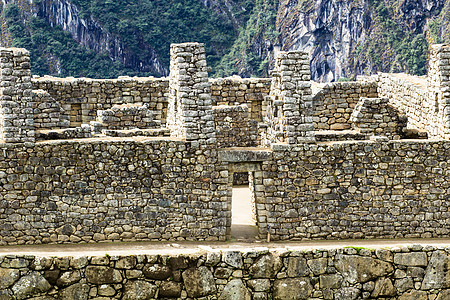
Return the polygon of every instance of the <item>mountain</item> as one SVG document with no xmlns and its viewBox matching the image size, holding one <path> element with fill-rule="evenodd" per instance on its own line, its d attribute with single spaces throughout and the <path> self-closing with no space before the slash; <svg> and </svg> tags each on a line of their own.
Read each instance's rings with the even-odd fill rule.
<svg viewBox="0 0 450 300">
<path fill-rule="evenodd" d="M 253 75 L 267 76 L 276 51 L 300 50 L 309 51 L 311 58 L 312 79 L 318 81 L 335 81 L 380 71 L 389 72 L 406 72 L 418 75 L 425 74 L 427 53 L 430 43 L 450 42 L 450 0 L 222 0 L 144 0 L 128 1 L 94 0 L 2 0 L 1 11 L 1 45 L 24 47 L 32 51 L 32 74 L 49 74 L 61 76 L 114 77 L 121 75 L 162 76 L 168 75 L 170 43 L 196 41 L 206 43 L 208 62 L 214 70 L 213 76 L 226 76 L 236 74 L 246 77 Z"/>
</svg>

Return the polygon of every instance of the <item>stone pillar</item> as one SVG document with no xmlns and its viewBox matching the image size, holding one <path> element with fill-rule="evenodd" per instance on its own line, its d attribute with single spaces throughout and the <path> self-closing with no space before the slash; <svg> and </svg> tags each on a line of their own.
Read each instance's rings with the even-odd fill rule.
<svg viewBox="0 0 450 300">
<path fill-rule="evenodd" d="M 315 141 L 314 134 L 314 128 L 312 114 L 312 95 L 310 79 L 310 74 L 309 57 L 307 53 L 299 51 L 292 51 L 290 52 L 279 52 L 276 58 L 275 68 L 272 74 L 273 78 L 270 93 L 266 101 L 268 105 L 268 112 L 266 119 L 268 124 L 267 137 L 270 143 L 283 142 L 290 144 L 295 144 Z"/>
<path fill-rule="evenodd" d="M 431 118 L 431 123 L 437 125 L 435 132 L 429 132 L 431 136 L 450 139 L 450 45 L 436 44 L 438 45 L 432 45 L 429 57 L 428 86 L 429 96 L 431 100 L 434 100 L 434 114 Z"/>
<path fill-rule="evenodd" d="M 173 137 L 181 138 L 191 142 L 193 146 L 198 145 L 202 148 L 216 144 L 215 131 L 215 127 L 212 109 L 211 89 L 211 85 L 208 79 L 208 70 L 205 53 L 204 44 L 198 43 L 184 43 L 182 44 L 172 44 L 170 52 L 171 56 L 169 84 L 169 105 L 168 110 L 167 123 Z"/>
<path fill-rule="evenodd" d="M 0 139 L 7 143 L 22 142 L 35 142 L 35 135 L 32 98 L 32 89 L 29 52 L 25 49 L 13 48 L 0 48 Z"/>
</svg>

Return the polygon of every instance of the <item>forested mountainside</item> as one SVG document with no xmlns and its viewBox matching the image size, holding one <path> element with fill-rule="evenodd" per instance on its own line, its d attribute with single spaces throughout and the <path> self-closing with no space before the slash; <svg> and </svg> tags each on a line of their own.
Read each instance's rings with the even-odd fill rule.
<svg viewBox="0 0 450 300">
<path fill-rule="evenodd" d="M 427 53 L 430 43 L 450 42 L 450 0 L 222 0 L 126 0 L 122 1 L 104 0 L 1 0 L 1 42 L 3 46 L 25 47 L 30 50 L 32 57 L 32 72 L 39 75 L 48 74 L 63 76 L 113 77 L 121 75 L 167 76 L 169 66 L 169 48 L 171 43 L 192 41 L 205 42 L 208 62 L 213 69 L 213 76 L 226 76 L 236 74 L 247 77 L 252 75 L 267 76 L 275 53 L 280 50 L 304 50 L 310 52 L 312 76 L 315 81 L 333 81 L 381 71 L 390 72 L 402 71 L 418 75 L 425 74 Z"/>
</svg>

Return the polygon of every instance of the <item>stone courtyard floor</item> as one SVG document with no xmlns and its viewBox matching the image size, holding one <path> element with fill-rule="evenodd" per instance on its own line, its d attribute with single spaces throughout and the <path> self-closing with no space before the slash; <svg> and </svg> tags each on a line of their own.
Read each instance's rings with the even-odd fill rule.
<svg viewBox="0 0 450 300">
<path fill-rule="evenodd" d="M 399 247 L 416 244 L 434 246 L 447 248 L 450 247 L 450 239 L 382 239 L 378 240 L 362 240 L 318 241 L 290 242 L 273 242 L 269 243 L 260 241 L 250 242 L 158 242 L 133 242 L 111 243 L 97 243 L 69 245 L 34 245 L 0 246 L 0 256 L 11 254 L 18 255 L 51 256 L 96 256 L 111 255 L 120 256 L 146 254 L 162 254 L 167 255 L 190 254 L 208 251 L 233 250 L 244 251 L 249 249 L 262 248 L 285 250 L 329 249 L 347 247 L 360 247 L 373 249 L 380 248 L 390 248 Z"/>
</svg>

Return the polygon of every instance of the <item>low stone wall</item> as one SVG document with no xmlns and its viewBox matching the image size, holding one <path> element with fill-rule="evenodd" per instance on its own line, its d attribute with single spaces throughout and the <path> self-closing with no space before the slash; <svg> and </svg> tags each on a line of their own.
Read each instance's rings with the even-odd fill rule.
<svg viewBox="0 0 450 300">
<path fill-rule="evenodd" d="M 426 237 L 448 237 L 450 230 L 450 213 L 449 188 L 450 176 L 448 160 L 450 153 L 450 141 L 410 140 L 400 140 L 385 142 L 374 142 L 364 141 L 327 143 L 314 145 L 300 145 L 291 147 L 279 144 L 273 146 L 273 160 L 262 162 L 262 175 L 264 186 L 264 193 L 257 193 L 257 216 L 261 238 L 265 237 L 269 228 L 273 239 L 324 239 Z"/>
<path fill-rule="evenodd" d="M 241 78 L 237 76 L 235 77 L 214 79 L 210 79 L 211 84 L 211 90 L 213 105 L 231 105 L 229 106 L 247 104 L 250 114 L 250 118 L 259 122 L 261 122 L 263 113 L 266 109 L 262 104 L 265 96 L 269 95 L 271 83 L 271 78 Z"/>
<path fill-rule="evenodd" d="M 258 134 L 257 121 L 249 119 L 249 110 L 247 105 L 231 106 L 222 105 L 213 107 L 213 112 L 215 123 L 217 144 L 217 148 L 236 147 L 253 147 L 257 145 L 258 141 Z"/>
<path fill-rule="evenodd" d="M 168 78 L 136 78 L 126 77 L 115 79 L 64 78 L 46 77 L 34 77 L 32 80 L 34 90 L 40 89 L 48 92 L 66 111 L 70 112 L 73 108 L 74 104 L 80 105 L 81 111 L 80 122 L 88 124 L 96 119 L 98 110 L 104 110 L 112 108 L 113 105 L 136 103 L 141 104 L 147 104 L 149 109 L 159 112 L 154 118 L 165 124 L 167 114 Z M 36 106 L 40 106 L 40 98 L 36 98 Z"/>
<path fill-rule="evenodd" d="M 378 97 L 377 88 L 376 83 L 356 82 L 338 82 L 334 83 L 329 83 L 320 88 L 318 92 L 313 97 L 313 102 L 314 108 L 313 117 L 315 130 L 343 130 L 351 128 L 351 123 L 349 120 L 354 108 L 361 97 L 372 98 Z"/>
<path fill-rule="evenodd" d="M 403 130 L 406 126 L 407 120 L 405 116 L 400 115 L 399 111 L 388 104 L 388 98 L 361 98 L 354 110 L 351 116 L 350 120 L 352 123 L 352 128 L 366 135 L 380 135 L 388 137 L 390 139 L 399 139 L 403 137 Z"/>
<path fill-rule="evenodd" d="M 47 91 L 67 112 L 70 116 L 71 104 L 81 104 L 82 112 L 82 123 L 88 123 L 96 119 L 97 110 L 109 109 L 114 105 L 134 103 L 147 104 L 150 110 L 155 110 L 159 114 L 154 118 L 165 124 L 167 115 L 169 83 L 169 78 L 133 78 L 125 77 L 117 79 L 61 78 L 46 76 L 32 78 L 33 89 Z M 210 79 L 213 105 L 234 105 L 247 104 L 250 111 L 251 118 L 258 121 L 262 121 L 262 102 L 265 96 L 269 94 L 271 78 L 248 78 L 232 77 L 230 78 Z M 39 127 L 52 128 L 56 120 L 38 120 Z M 43 103 L 48 106 L 48 101 L 37 96 L 35 107 L 39 107 Z M 35 110 L 35 118 L 41 112 Z"/>
<path fill-rule="evenodd" d="M 426 79 L 404 74 L 394 74 L 380 73 L 377 79 L 378 83 L 378 90 L 380 97 L 388 98 L 391 105 L 407 116 L 408 120 L 408 128 L 415 129 L 428 132 L 430 137 L 440 137 L 443 132 L 443 123 L 438 119 L 439 109 L 434 95 L 431 95 L 427 89 Z"/>
<path fill-rule="evenodd" d="M 132 129 L 137 128 L 142 129 L 155 128 L 160 128 L 162 122 L 154 120 L 154 116 L 157 112 L 149 110 L 147 104 L 143 105 L 127 104 L 123 104 L 121 105 L 115 105 L 110 109 L 106 110 L 98 111 L 97 121 L 101 123 L 105 129 L 118 130 Z"/>
<path fill-rule="evenodd" d="M 231 216 L 230 209 L 217 188 L 220 183 L 228 178 L 216 163 L 215 151 L 192 148 L 190 144 L 179 140 L 119 138 L 121 139 L 59 141 L 24 144 L 0 143 L 0 244 L 25 244 L 143 240 L 225 240 L 227 221 Z"/>
<path fill-rule="evenodd" d="M 70 127 L 70 112 L 64 110 L 60 103 L 55 100 L 48 92 L 41 90 L 33 90 L 33 103 L 34 125 L 36 130 L 49 129 L 59 129 L 66 128 Z"/>
<path fill-rule="evenodd" d="M 12 255 L 0 257 L 0 297 L 7 299 L 28 299 L 41 296 L 46 299 L 197 299 L 272 299 L 276 300 L 297 299 L 335 299 L 339 300 L 362 299 L 397 299 L 401 300 L 422 299 L 447 300 L 450 296 L 450 279 L 447 266 L 450 262 L 450 249 L 416 245 L 407 247 L 376 250 L 353 248 L 323 250 L 291 251 L 283 249 L 272 251 L 263 248 L 242 252 L 229 250 L 185 255 L 143 255 L 115 256 L 43 257 Z"/>
</svg>

